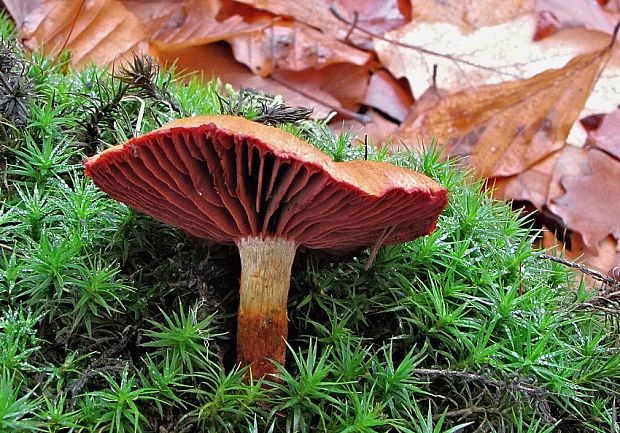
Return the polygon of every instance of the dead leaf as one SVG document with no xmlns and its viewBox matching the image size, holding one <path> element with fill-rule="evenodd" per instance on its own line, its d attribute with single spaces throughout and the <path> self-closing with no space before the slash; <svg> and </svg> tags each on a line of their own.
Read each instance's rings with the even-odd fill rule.
<svg viewBox="0 0 620 433">
<path fill-rule="evenodd" d="M 566 145 L 558 152 L 558 156 L 555 165 L 550 173 L 551 177 L 549 182 L 546 205 L 548 206 L 556 199 L 563 195 L 565 191 L 561 184 L 562 178 L 566 176 L 580 176 L 589 173 L 588 154 L 588 150 L 583 148 L 570 145 Z"/>
<path fill-rule="evenodd" d="M 82 6 L 81 2 L 76 1 L 66 4 L 59 0 L 55 1 L 25 0 L 7 0 L 2 2 L 15 22 L 21 34 L 21 38 L 26 47 L 32 49 L 37 48 L 46 43 L 57 33 L 70 25 L 78 14 Z M 68 35 L 68 28 L 66 32 Z"/>
<path fill-rule="evenodd" d="M 550 36 L 558 31 L 561 27 L 561 23 L 553 13 L 545 10 L 538 12 L 538 17 L 536 30 L 533 36 L 533 41 L 538 41 Z"/>
<path fill-rule="evenodd" d="M 122 0 L 123 5 L 136 17 L 141 24 L 143 30 L 146 35 L 153 35 L 164 27 L 176 27 L 180 25 L 185 18 L 185 13 L 184 6 L 186 2 L 182 0 L 177 0 L 173 1 L 167 0 L 151 0 L 147 1 L 141 0 Z"/>
<path fill-rule="evenodd" d="M 390 135 L 394 133 L 398 126 L 397 124 L 388 120 L 379 113 L 371 109 L 364 114 L 370 119 L 365 123 L 352 119 L 331 122 L 330 127 L 334 133 L 339 134 L 345 132 L 352 134 L 356 141 L 356 144 L 363 144 L 368 135 L 368 146 L 377 146 L 385 141 Z"/>
<path fill-rule="evenodd" d="M 368 89 L 369 83 L 371 79 L 370 64 L 361 65 L 357 65 L 346 63 L 338 63 L 322 68 L 318 75 L 322 76 L 322 80 L 321 89 L 336 98 L 344 108 L 356 112 L 360 106 Z"/>
<path fill-rule="evenodd" d="M 319 68 L 336 63 L 351 63 L 355 65 L 363 65 L 370 60 L 370 54 L 338 41 L 305 24 L 291 21 L 281 20 L 273 23 L 263 30 L 237 35 L 227 39 L 233 48 L 235 58 L 240 62 L 248 66 L 255 74 L 265 77 L 277 70 L 301 71 L 310 68 Z"/>
<path fill-rule="evenodd" d="M 300 97 L 306 98 L 306 105 L 302 103 L 294 105 L 310 106 L 318 101 L 322 102 L 340 115 L 345 118 L 357 119 L 363 122 L 367 122 L 367 116 L 357 113 L 348 109 L 340 103 L 333 91 L 332 75 L 338 71 L 338 65 L 333 65 L 333 68 L 326 68 L 319 70 L 310 69 L 303 71 L 279 71 L 273 74 L 270 78 L 278 84 L 287 88 L 291 92 L 295 92 Z M 358 88 L 357 92 L 361 95 L 365 90 L 367 78 L 367 70 L 366 75 L 358 76 L 358 82 L 355 80 L 348 84 L 350 89 Z M 352 102 L 345 98 L 345 102 Z"/>
<path fill-rule="evenodd" d="M 558 20 L 561 24 L 561 27 L 585 27 L 586 29 L 597 30 L 611 34 L 620 16 L 616 13 L 604 10 L 596 1 L 590 0 L 573 0 L 569 1 L 563 0 L 537 0 L 535 7 L 536 11 L 546 11 L 552 13 Z"/>
<path fill-rule="evenodd" d="M 530 14 L 502 24 L 482 28 L 468 34 L 458 26 L 442 23 L 413 22 L 384 36 L 390 41 L 375 39 L 375 48 L 382 64 L 397 78 L 406 77 L 415 97 L 419 96 L 433 84 L 433 66 L 437 65 L 436 83 L 439 88 L 452 92 L 522 78 L 528 78 L 549 69 L 561 67 L 577 55 L 601 49 L 610 43 L 608 34 L 575 28 L 563 30 L 539 42 L 531 42 L 536 29 L 537 17 Z M 617 94 L 607 97 L 617 99 Z M 414 47 L 421 47 L 424 52 Z"/>
<path fill-rule="evenodd" d="M 549 209 L 548 204 L 554 199 L 564 194 L 564 190 L 560 183 L 561 179 L 566 175 L 578 175 L 589 172 L 587 158 L 588 150 L 570 145 L 566 145 L 522 173 L 511 177 L 490 179 L 487 183 L 491 188 L 493 197 L 499 200 L 515 202 L 524 205 L 534 220 L 555 232 L 563 239 L 567 237 L 574 238 L 577 232 L 566 232 L 570 229 L 563 220 Z M 572 245 L 569 241 L 567 245 Z"/>
<path fill-rule="evenodd" d="M 517 80 L 450 94 L 438 93 L 433 88 L 415 104 L 409 118 L 402 125 L 396 137 L 407 143 L 415 143 L 419 138 L 428 143 L 434 136 L 439 143 L 448 142 L 444 150 L 445 155 L 461 157 L 465 163 L 471 166 L 478 177 L 485 178 L 515 175 L 522 172 L 554 151 L 562 147 L 609 53 L 609 47 L 595 52 L 576 57 L 561 69 L 551 69 L 526 80 Z"/>
<path fill-rule="evenodd" d="M 582 258 L 586 265 L 596 270 L 605 275 L 608 275 L 609 271 L 615 267 L 620 266 L 620 253 L 619 244 L 612 236 L 608 236 L 598 243 L 598 254 L 594 255 L 589 252 L 588 250 L 579 245 L 573 248 L 573 250 L 580 248 L 584 253 Z M 594 284 L 595 285 L 601 286 L 600 282 Z M 576 236 L 577 241 L 581 239 Z"/>
<path fill-rule="evenodd" d="M 586 131 L 589 133 L 599 128 L 603 120 L 606 115 L 604 114 L 598 113 L 579 119 L 579 122 L 584 129 Z"/>
<path fill-rule="evenodd" d="M 372 45 L 371 37 L 363 32 L 351 31 L 351 26 L 336 18 L 330 9 L 333 8 L 350 23 L 356 22 L 356 26 L 380 34 L 402 26 L 411 20 L 411 8 L 408 0 L 308 0 L 304 1 L 292 0 L 238 0 L 241 2 L 272 13 L 281 16 L 294 18 L 298 21 L 319 29 L 324 33 L 338 40 L 343 40 L 348 36 L 348 40 L 353 44 L 361 48 L 370 49 Z"/>
<path fill-rule="evenodd" d="M 549 204 L 550 210 L 562 218 L 570 228 L 581 233 L 586 247 L 593 251 L 597 251 L 599 243 L 611 234 L 618 241 L 620 237 L 620 194 L 620 163 L 608 155 L 596 149 L 589 149 L 587 156 L 589 172 L 581 175 L 563 176 L 560 182 L 566 193 Z"/>
<path fill-rule="evenodd" d="M 603 6 L 606 11 L 611 12 L 620 13 L 620 3 L 616 0 L 612 1 L 606 0 L 597 0 L 597 1 L 600 5 L 601 3 L 605 6 Z"/>
<path fill-rule="evenodd" d="M 590 96 L 587 101 L 584 109 L 579 117 L 585 117 L 589 115 L 600 113 L 608 113 L 614 111 L 618 106 L 620 102 L 620 49 L 617 41 L 612 51 L 611 55 L 604 68 L 599 79 L 595 85 Z M 581 141 L 578 144 L 585 142 Z"/>
<path fill-rule="evenodd" d="M 590 132 L 588 137 L 587 144 L 594 146 L 614 156 L 620 160 L 620 109 L 608 114 L 604 117 L 600 126 L 595 130 Z"/>
<path fill-rule="evenodd" d="M 248 22 L 244 16 L 238 15 L 232 15 L 221 21 L 217 19 L 220 9 L 220 0 L 185 0 L 181 14 L 161 28 L 153 36 L 153 43 L 160 49 L 167 50 L 180 49 L 192 46 L 203 45 L 213 42 L 230 38 L 238 35 L 255 31 L 261 31 L 272 23 L 272 19 L 267 17 L 259 22 Z"/>
<path fill-rule="evenodd" d="M 493 197 L 499 200 L 510 201 L 526 201 L 532 204 L 536 209 L 541 210 L 546 205 L 552 173 L 560 154 L 566 149 L 579 149 L 572 146 L 565 146 L 558 151 L 553 153 L 535 164 L 527 170 L 523 172 L 510 177 L 502 177 L 489 179 L 488 183 L 492 189 Z"/>
<path fill-rule="evenodd" d="M 537 29 L 537 16 L 529 14 L 503 24 L 483 28 L 468 34 L 455 24 L 414 22 L 385 35 L 387 40 L 375 40 L 375 46 L 381 63 L 397 78 L 406 77 L 415 96 L 421 95 L 433 82 L 433 67 L 437 65 L 436 86 L 451 92 L 521 78 L 527 78 L 549 69 L 561 67 L 577 55 L 597 50 L 609 45 L 609 36 L 605 33 L 579 28 L 564 29 L 540 41 L 531 41 Z M 614 110 L 620 98 L 620 50 L 616 49 L 588 99 L 580 118 L 596 113 L 605 113 Z M 576 145 L 583 145 L 587 134 L 577 123 L 570 133 L 567 141 Z"/>
<path fill-rule="evenodd" d="M 487 0 L 483 2 L 476 0 L 464 0 L 457 2 L 447 2 L 443 0 L 416 0 L 412 5 L 412 15 L 413 21 L 442 22 L 456 25 L 469 32 L 482 27 L 496 25 L 510 20 L 518 16 L 531 12 L 535 4 L 535 0 Z"/>
<path fill-rule="evenodd" d="M 4 4 L 14 18 L 20 31 L 23 44 L 32 50 L 44 47 L 46 52 L 54 54 L 65 48 L 71 49 L 73 66 L 94 61 L 101 65 L 108 64 L 132 51 L 148 51 L 147 35 L 143 32 L 141 24 L 136 18 L 120 1 L 114 0 L 73 1 L 53 0 L 38 1 L 34 0 L 5 0 Z"/>
<path fill-rule="evenodd" d="M 394 78 L 386 69 L 378 69 L 371 76 L 367 91 L 362 102 L 367 105 L 373 107 L 395 119 L 401 122 L 405 119 L 414 101 L 412 96 L 408 87 Z"/>
<path fill-rule="evenodd" d="M 588 151 L 583 148 L 570 145 L 566 145 L 535 164 L 527 170 L 514 176 L 491 179 L 488 183 L 494 187 L 493 196 L 499 200 L 512 201 L 527 201 L 533 204 L 538 210 L 542 210 L 553 200 L 565 194 L 560 182 L 563 176 L 570 175 L 580 175 L 589 172 L 587 160 Z"/>
</svg>

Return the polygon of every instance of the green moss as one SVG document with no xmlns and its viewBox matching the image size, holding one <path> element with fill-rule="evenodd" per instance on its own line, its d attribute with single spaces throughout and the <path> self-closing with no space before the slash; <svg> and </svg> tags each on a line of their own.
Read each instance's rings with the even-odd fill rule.
<svg viewBox="0 0 620 433">
<path fill-rule="evenodd" d="M 141 58 L 120 79 L 94 67 L 72 71 L 66 55 L 58 60 L 35 54 L 25 63 L 32 90 L 21 118 L 7 116 L 2 120 L 0 242 L 0 432 L 9 431 L 169 431 L 328 432 L 553 431 L 611 431 L 620 366 L 615 323 L 576 306 L 589 296 L 586 290 L 576 290 L 568 270 L 540 258 L 541 252 L 530 247 L 535 234 L 524 218 L 486 196 L 481 187 L 452 163 L 439 161 L 438 153 L 389 155 L 370 147 L 352 145 L 350 135 L 333 136 L 325 123 L 293 118 L 280 99 L 234 92 L 214 81 L 204 84 L 194 76 L 185 82 Z M 236 250 L 220 246 L 206 246 L 107 197 L 82 175 L 82 158 L 181 116 L 220 113 L 224 108 L 257 118 L 296 120 L 279 126 L 311 141 L 337 160 L 376 158 L 426 172 L 449 189 L 450 202 L 433 234 L 410 243 L 381 248 L 370 267 L 368 250 L 337 261 L 302 253 L 296 262 L 289 309 L 291 339 L 287 365 L 282 368 L 283 381 L 269 387 L 243 381 L 244 372 L 234 366 L 233 337 L 239 267 Z M 27 59 L 12 43 L 13 26 L 2 16 L 0 34 L 16 59 Z"/>
</svg>

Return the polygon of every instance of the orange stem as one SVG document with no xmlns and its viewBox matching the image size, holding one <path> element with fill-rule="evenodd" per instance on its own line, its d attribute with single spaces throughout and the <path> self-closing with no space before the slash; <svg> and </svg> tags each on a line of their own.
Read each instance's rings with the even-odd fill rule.
<svg viewBox="0 0 620 433">
<path fill-rule="evenodd" d="M 286 340 L 288 332 L 287 304 L 291 270 L 297 246 L 293 241 L 277 238 L 264 239 L 260 238 L 247 238 L 238 242 L 241 264 L 240 305 L 238 315 L 237 346 L 237 360 L 242 366 L 251 365 L 251 377 L 258 378 L 268 375 L 275 375 L 278 370 L 271 360 L 284 365 L 286 350 Z"/>
</svg>

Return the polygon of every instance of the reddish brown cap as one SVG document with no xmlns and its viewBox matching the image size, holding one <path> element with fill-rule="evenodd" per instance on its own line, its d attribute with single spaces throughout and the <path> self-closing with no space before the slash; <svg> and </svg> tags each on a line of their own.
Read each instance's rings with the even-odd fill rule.
<svg viewBox="0 0 620 433">
<path fill-rule="evenodd" d="M 335 162 L 312 145 L 282 130 L 233 116 L 203 116 L 178 120 L 149 133 L 107 150 L 86 160 L 86 172 L 100 188 L 112 197 L 159 220 L 180 228 L 192 235 L 222 243 L 232 243 L 247 237 L 277 237 L 291 240 L 308 248 L 347 251 L 377 243 L 388 244 L 403 242 L 433 232 L 439 214 L 447 204 L 447 191 L 433 180 L 422 174 L 386 163 L 370 161 Z"/>
</svg>

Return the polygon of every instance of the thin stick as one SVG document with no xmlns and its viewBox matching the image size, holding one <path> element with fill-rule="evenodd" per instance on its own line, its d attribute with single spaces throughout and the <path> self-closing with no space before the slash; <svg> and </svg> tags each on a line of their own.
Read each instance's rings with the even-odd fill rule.
<svg viewBox="0 0 620 433">
<path fill-rule="evenodd" d="M 491 386 L 498 389 L 511 389 L 532 397 L 540 398 L 548 395 L 548 392 L 535 387 L 507 381 L 499 381 L 479 374 L 469 373 L 461 371 L 436 369 L 431 369 L 417 368 L 412 370 L 412 373 L 418 375 L 423 375 L 435 377 L 454 378 L 464 380 L 480 382 L 488 386 Z"/>
<path fill-rule="evenodd" d="M 579 263 L 562 258 L 553 256 L 545 253 L 540 256 L 540 258 L 556 262 L 572 268 L 576 269 L 585 274 L 590 276 L 594 279 L 603 282 L 608 285 L 620 289 L 620 282 L 597 271 Z"/>
<path fill-rule="evenodd" d="M 354 17 L 350 27 L 347 33 L 344 38 L 344 41 L 348 41 L 350 37 L 353 32 L 357 27 L 358 19 L 359 19 L 359 15 L 357 10 L 355 10 L 354 12 L 353 10 Z"/>
<path fill-rule="evenodd" d="M 377 255 L 379 249 L 387 237 L 392 233 L 396 226 L 391 226 L 385 228 L 380 236 L 371 248 L 371 252 L 367 261 L 365 268 L 366 271 L 371 268 Z"/>
</svg>

